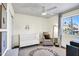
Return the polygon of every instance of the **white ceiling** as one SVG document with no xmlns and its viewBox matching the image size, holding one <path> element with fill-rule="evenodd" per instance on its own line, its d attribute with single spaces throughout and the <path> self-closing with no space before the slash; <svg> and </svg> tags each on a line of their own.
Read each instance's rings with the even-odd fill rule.
<svg viewBox="0 0 79 59">
<path fill-rule="evenodd" d="M 50 17 L 56 14 L 57 14 L 70 10 L 74 8 L 79 7 L 79 3 L 13 3 L 13 7 L 15 12 L 18 13 L 30 15 L 34 16 L 45 17 Z M 47 15 L 41 15 L 43 11 L 46 11 L 47 13 Z M 45 8 L 45 9 L 44 10 L 44 8 Z"/>
</svg>

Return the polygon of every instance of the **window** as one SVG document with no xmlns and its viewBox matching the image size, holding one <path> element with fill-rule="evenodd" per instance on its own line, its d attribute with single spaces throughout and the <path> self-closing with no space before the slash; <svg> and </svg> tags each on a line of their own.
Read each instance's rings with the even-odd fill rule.
<svg viewBox="0 0 79 59">
<path fill-rule="evenodd" d="M 72 17 L 64 18 L 64 25 L 63 23 L 64 26 L 63 31 L 65 34 L 78 35 L 79 35 L 79 16 L 74 16 Z"/>
</svg>

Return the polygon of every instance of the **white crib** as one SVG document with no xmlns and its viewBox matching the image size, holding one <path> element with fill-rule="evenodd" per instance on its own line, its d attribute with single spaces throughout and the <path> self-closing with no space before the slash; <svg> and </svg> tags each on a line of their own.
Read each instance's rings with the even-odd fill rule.
<svg viewBox="0 0 79 59">
<path fill-rule="evenodd" d="M 34 33 L 30 33 L 28 34 L 20 34 L 20 47 L 28 46 L 38 44 L 40 43 L 39 36 L 38 34 Z"/>
</svg>

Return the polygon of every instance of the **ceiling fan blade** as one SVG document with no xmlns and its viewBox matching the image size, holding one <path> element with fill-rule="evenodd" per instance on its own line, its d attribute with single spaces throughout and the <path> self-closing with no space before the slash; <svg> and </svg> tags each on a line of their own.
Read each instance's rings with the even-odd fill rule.
<svg viewBox="0 0 79 59">
<path fill-rule="evenodd" d="M 46 10 L 48 11 L 53 10 L 57 8 L 56 6 L 48 9 Z"/>
</svg>

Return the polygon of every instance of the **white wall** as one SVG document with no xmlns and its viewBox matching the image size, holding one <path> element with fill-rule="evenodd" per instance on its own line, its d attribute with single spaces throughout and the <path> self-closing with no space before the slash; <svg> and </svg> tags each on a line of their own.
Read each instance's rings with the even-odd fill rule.
<svg viewBox="0 0 79 59">
<path fill-rule="evenodd" d="M 65 47 L 66 47 L 66 44 L 69 44 L 70 41 L 75 39 L 77 37 L 73 35 L 63 34 L 62 32 L 62 46 Z M 62 16 L 62 22 L 63 22 L 63 18 L 69 17 L 77 15 L 79 15 L 79 9 L 75 10 L 64 14 Z M 64 23 L 62 23 L 62 24 L 63 24 Z"/>
<path fill-rule="evenodd" d="M 14 11 L 12 5 L 13 4 L 8 3 L 7 6 L 7 49 L 11 49 L 12 41 L 11 43 L 12 39 L 12 20 L 11 16 L 14 16 Z"/>
<path fill-rule="evenodd" d="M 58 15 L 56 15 L 52 17 L 48 19 L 49 24 L 48 22 L 49 26 L 49 29 L 52 35 L 53 35 L 53 26 L 56 25 L 58 26 Z M 56 34 L 56 36 L 57 36 L 57 35 Z"/>
<path fill-rule="evenodd" d="M 15 34 L 24 33 L 22 32 L 26 33 L 24 32 L 28 33 L 27 32 L 33 33 L 37 33 L 47 31 L 49 31 L 48 24 L 48 23 L 47 19 L 44 18 L 31 16 L 19 14 L 15 14 L 14 26 Z M 27 26 L 28 24 L 30 29 L 28 30 L 25 29 L 26 24 Z"/>
</svg>

